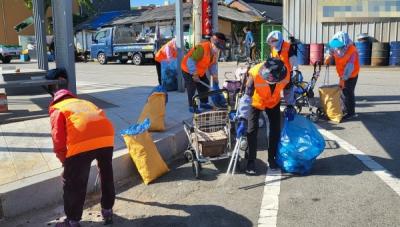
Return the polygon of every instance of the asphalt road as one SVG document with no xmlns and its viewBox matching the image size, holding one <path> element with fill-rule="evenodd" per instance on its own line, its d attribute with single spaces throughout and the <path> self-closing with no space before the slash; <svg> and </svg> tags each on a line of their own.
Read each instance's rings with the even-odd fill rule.
<svg viewBox="0 0 400 227">
<path fill-rule="evenodd" d="M 223 175 L 226 169 L 226 162 L 222 161 L 205 166 L 201 180 L 194 180 L 190 164 L 179 160 L 173 164 L 171 172 L 161 178 L 155 183 L 148 186 L 141 184 L 139 179 L 127 179 L 120 188 L 115 206 L 116 220 L 115 226 L 257 226 L 264 187 L 269 187 L 265 182 L 266 164 L 265 135 L 260 134 L 260 145 L 257 165 L 260 175 L 251 177 L 240 174 L 227 178 Z M 280 184 L 279 205 L 276 222 L 277 226 L 400 226 L 400 196 L 377 173 L 369 168 L 345 148 L 340 146 L 338 141 L 326 138 L 327 147 L 316 162 L 311 174 L 307 176 L 300 176 L 284 173 Z M 356 96 L 358 117 L 352 121 L 336 124 L 321 120 L 318 125 L 351 144 L 383 167 L 382 171 L 392 174 L 394 182 L 398 184 L 400 176 L 400 142 L 398 138 L 400 125 L 400 68 L 389 68 L 362 68 L 356 89 Z M 94 81 L 112 84 L 130 84 L 134 86 L 156 85 L 157 81 L 155 66 L 151 65 L 139 66 L 115 64 L 101 65 L 94 63 L 78 63 L 76 67 L 78 81 Z M 0 226 L 36 226 L 51 223 L 62 216 L 62 206 L 58 206 L 34 212 L 15 219 L 0 221 Z M 83 216 L 84 226 L 100 226 L 99 206 L 96 202 L 97 195 L 93 195 Z M 225 72 L 234 70 L 236 66 L 232 63 L 221 63 L 219 70 L 221 81 Z M 312 68 L 302 66 L 302 70 L 306 81 L 311 77 Z M 329 80 L 333 82 L 337 79 L 332 67 Z M 324 70 L 318 85 L 323 81 Z M 23 65 L 28 68 L 36 65 Z"/>
</svg>

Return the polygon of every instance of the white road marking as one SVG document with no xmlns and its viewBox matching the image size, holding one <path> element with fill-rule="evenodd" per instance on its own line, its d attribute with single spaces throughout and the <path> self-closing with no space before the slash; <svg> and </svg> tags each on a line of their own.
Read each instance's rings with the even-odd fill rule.
<svg viewBox="0 0 400 227">
<path fill-rule="evenodd" d="M 277 218 L 279 207 L 279 202 L 280 186 L 282 175 L 280 170 L 276 170 L 274 171 L 268 168 L 266 176 L 263 196 L 260 211 L 258 223 L 258 227 L 276 227 L 277 223 Z M 387 170 L 381 165 L 375 161 L 369 156 L 346 141 L 337 136 L 331 132 L 328 131 L 317 126 L 320 133 L 329 139 L 337 142 L 339 146 L 357 158 L 367 167 L 374 173 L 395 192 L 400 196 L 400 179 L 395 176 Z"/>
<path fill-rule="evenodd" d="M 265 180 L 264 192 L 263 195 L 260 211 L 258 223 L 258 227 L 275 227 L 277 223 L 277 216 L 279 207 L 279 203 L 280 185 L 282 175 L 280 170 L 272 170 L 268 168 Z"/>
<path fill-rule="evenodd" d="M 394 191 L 400 196 L 400 179 L 393 175 L 390 171 L 386 170 L 383 166 L 378 163 L 369 156 L 346 141 L 337 136 L 331 132 L 321 128 L 318 128 L 319 132 L 323 135 L 329 139 L 337 142 L 341 148 L 345 149 L 348 152 L 353 155 L 357 158 L 374 173 L 385 183 Z"/>
</svg>

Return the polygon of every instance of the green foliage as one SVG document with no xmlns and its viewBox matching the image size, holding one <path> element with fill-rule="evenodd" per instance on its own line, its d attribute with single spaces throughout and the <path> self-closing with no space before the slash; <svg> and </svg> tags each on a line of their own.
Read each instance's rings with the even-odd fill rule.
<svg viewBox="0 0 400 227">
<path fill-rule="evenodd" d="M 91 0 L 76 0 L 78 4 L 80 6 L 90 10 L 94 10 L 93 6 L 91 2 Z M 24 0 L 25 4 L 27 8 L 32 10 L 33 8 L 33 4 L 32 0 Z M 45 10 L 46 13 L 47 11 L 47 10 L 51 5 L 52 0 L 44 0 Z"/>
</svg>

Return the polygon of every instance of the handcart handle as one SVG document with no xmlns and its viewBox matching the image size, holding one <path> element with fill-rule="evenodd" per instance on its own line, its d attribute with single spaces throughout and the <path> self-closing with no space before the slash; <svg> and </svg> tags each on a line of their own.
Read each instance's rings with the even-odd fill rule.
<svg viewBox="0 0 400 227">
<path fill-rule="evenodd" d="M 186 128 L 187 127 L 190 131 L 191 132 L 195 131 L 194 130 L 193 126 L 185 120 L 182 121 L 182 122 Z"/>
</svg>

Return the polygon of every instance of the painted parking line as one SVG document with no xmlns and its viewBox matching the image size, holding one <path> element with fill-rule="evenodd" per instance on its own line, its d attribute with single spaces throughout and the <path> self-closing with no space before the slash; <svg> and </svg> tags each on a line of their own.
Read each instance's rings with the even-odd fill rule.
<svg viewBox="0 0 400 227">
<path fill-rule="evenodd" d="M 277 222 L 277 217 L 279 206 L 279 202 L 280 186 L 282 175 L 280 170 L 272 170 L 268 167 L 266 176 L 265 181 L 264 191 L 261 205 L 258 223 L 258 227 L 272 227 L 276 226 Z"/>
<path fill-rule="evenodd" d="M 386 184 L 394 191 L 400 196 L 400 179 L 395 176 L 381 165 L 371 158 L 371 157 L 344 140 L 334 134 L 333 133 L 321 128 L 318 128 L 319 132 L 323 135 L 329 139 L 337 142 L 341 148 L 345 149 L 348 152 L 353 155 L 363 163 L 367 167 L 374 173 Z"/>
<path fill-rule="evenodd" d="M 277 218 L 279 207 L 279 202 L 280 186 L 282 175 L 280 170 L 272 170 L 268 168 L 266 176 L 263 196 L 260 211 L 258 223 L 258 227 L 275 227 L 277 224 Z M 386 184 L 395 192 L 400 196 L 400 179 L 392 174 L 381 165 L 375 161 L 369 156 L 346 141 L 342 139 L 334 134 L 328 131 L 317 126 L 320 133 L 324 136 L 329 139 L 337 142 L 339 146 L 348 152 L 353 155 L 358 159 L 368 168 L 374 173 Z"/>
</svg>

